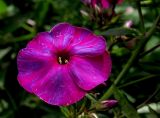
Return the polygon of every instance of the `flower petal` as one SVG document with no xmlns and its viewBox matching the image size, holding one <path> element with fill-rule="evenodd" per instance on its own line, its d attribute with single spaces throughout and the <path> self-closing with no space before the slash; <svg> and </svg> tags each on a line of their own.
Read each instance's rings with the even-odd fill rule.
<svg viewBox="0 0 160 118">
<path fill-rule="evenodd" d="M 109 1 L 105 0 L 101 0 L 102 8 L 109 8 L 110 6 L 110 5 Z"/>
<path fill-rule="evenodd" d="M 101 36 L 96 36 L 92 34 L 88 34 L 90 35 L 84 37 L 80 42 L 74 45 L 71 51 L 72 54 L 74 55 L 89 56 L 94 56 L 103 54 L 105 52 L 106 44 L 105 39 Z M 82 34 L 79 35 L 83 35 L 83 33 L 87 32 L 85 31 L 83 31 Z M 84 28 L 83 30 L 85 30 Z"/>
<path fill-rule="evenodd" d="M 40 33 L 32 40 L 28 43 L 27 48 L 31 48 L 37 52 L 48 55 L 52 55 L 55 51 L 55 47 L 53 45 L 53 39 L 49 33 L 47 32 L 42 32 Z"/>
<path fill-rule="evenodd" d="M 19 82 L 27 91 L 32 92 L 31 86 L 32 84 L 35 80 L 44 76 L 50 68 L 51 65 L 54 65 L 52 64 L 53 62 L 53 57 L 49 56 L 51 55 L 46 55 L 40 52 L 38 52 L 31 48 L 26 48 L 22 49 L 19 53 L 17 58 L 18 70 L 19 71 L 18 76 L 18 80 Z"/>
<path fill-rule="evenodd" d="M 93 34 L 90 30 L 84 28 L 76 27 L 75 26 L 75 30 L 72 43 L 71 45 L 72 45 L 71 51 L 70 49 L 71 54 L 75 55 L 79 55 L 83 56 L 87 55 L 91 56 L 100 55 L 104 53 L 106 48 L 106 44 L 105 39 L 101 36 L 97 36 Z"/>
<path fill-rule="evenodd" d="M 93 34 L 90 30 L 83 28 L 73 26 L 67 23 L 61 23 L 52 28 L 51 32 L 50 30 L 52 36 L 54 40 L 54 45 L 60 50 L 67 50 L 69 52 L 73 55 L 90 55 L 90 56 L 94 55 L 99 55 L 105 52 L 106 44 L 105 39 L 101 36 L 97 36 Z"/>
<path fill-rule="evenodd" d="M 91 2 L 93 7 L 95 7 L 97 4 L 97 0 L 92 0 Z"/>
<path fill-rule="evenodd" d="M 74 31 L 75 30 L 73 26 L 68 23 L 60 23 L 56 25 L 51 29 L 50 33 L 54 40 L 54 45 L 58 50 L 62 50 L 66 49 L 67 50 L 66 48 L 71 44 Z"/>
<path fill-rule="evenodd" d="M 64 106 L 72 104 L 78 101 L 84 97 L 86 92 L 80 88 L 75 84 L 73 80 L 74 78 L 71 77 L 68 70 L 67 65 L 63 65 L 61 66 L 54 66 L 54 68 L 44 77 L 46 78 L 41 79 L 38 81 L 34 83 L 33 88 L 33 92 L 43 100 L 48 103 L 53 105 Z"/>
<path fill-rule="evenodd" d="M 82 57 L 78 56 L 76 57 L 72 57 L 72 59 L 70 63 L 70 68 L 72 73 L 74 77 L 74 79 L 77 85 L 81 88 L 85 90 L 90 90 L 97 86 L 98 85 L 102 83 L 106 80 L 107 80 L 110 74 L 111 70 L 111 60 L 109 55 L 108 52 L 103 53 L 105 54 L 95 57 Z"/>
</svg>

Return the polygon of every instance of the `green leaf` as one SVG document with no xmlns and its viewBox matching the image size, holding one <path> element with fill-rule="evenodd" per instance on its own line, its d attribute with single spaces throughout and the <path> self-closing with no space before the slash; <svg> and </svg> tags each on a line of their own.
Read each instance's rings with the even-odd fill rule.
<svg viewBox="0 0 160 118">
<path fill-rule="evenodd" d="M 40 26 L 42 25 L 44 21 L 46 16 L 49 9 L 49 1 L 47 0 L 45 1 L 41 0 L 37 2 L 36 11 L 35 9 L 35 13 L 34 16 L 35 14 L 35 19 L 39 27 Z"/>
<path fill-rule="evenodd" d="M 129 50 L 128 49 L 123 47 L 119 47 L 116 45 L 114 46 L 113 46 L 112 50 L 112 54 L 113 54 L 120 57 L 121 56 L 127 55 L 129 52 Z"/>
<path fill-rule="evenodd" d="M 14 118 L 14 113 L 12 109 L 7 109 L 1 112 L 0 113 L 0 118 Z"/>
<path fill-rule="evenodd" d="M 155 111 L 152 107 L 148 106 L 150 113 L 153 113 L 151 114 L 156 115 L 154 116 L 158 118 L 159 115 L 157 111 Z"/>
<path fill-rule="evenodd" d="M 126 116 L 128 118 L 140 118 L 140 117 L 137 112 L 135 108 L 129 103 L 127 99 L 121 91 L 115 87 L 114 88 L 114 95 L 115 97 L 119 102 L 120 107 L 124 116 Z"/>
<path fill-rule="evenodd" d="M 67 107 L 60 107 L 61 112 L 67 117 L 71 114 L 70 113 Z"/>
<path fill-rule="evenodd" d="M 0 0 L 0 15 L 6 13 L 7 11 L 7 7 L 6 3 L 2 0 Z"/>
<path fill-rule="evenodd" d="M 119 28 L 114 28 L 110 29 L 105 32 L 104 31 L 104 35 L 108 36 L 112 35 L 113 36 L 118 36 L 125 35 L 134 36 L 138 36 L 140 34 L 136 29 L 130 28 L 121 27 Z"/>
<path fill-rule="evenodd" d="M 5 70 L 0 70 L 0 90 L 3 89 L 4 89 L 4 85 L 5 75 Z"/>
</svg>

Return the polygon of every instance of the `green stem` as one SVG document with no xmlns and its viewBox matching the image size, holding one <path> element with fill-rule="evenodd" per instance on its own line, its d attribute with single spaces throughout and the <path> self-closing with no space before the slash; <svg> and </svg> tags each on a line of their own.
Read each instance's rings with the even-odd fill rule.
<svg viewBox="0 0 160 118">
<path fill-rule="evenodd" d="M 140 0 L 137 0 L 136 2 L 139 16 L 141 24 L 141 28 L 142 32 L 145 32 L 144 20 L 141 7 Z"/>
<path fill-rule="evenodd" d="M 13 98 L 9 92 L 10 91 L 6 90 L 5 91 L 11 103 L 13 110 L 16 111 L 18 110 L 17 106 Z"/>
<path fill-rule="evenodd" d="M 33 33 L 35 29 L 34 28 L 29 26 L 25 24 L 22 24 L 21 27 L 28 31 L 32 33 L 32 31 Z"/>
<path fill-rule="evenodd" d="M 61 112 L 63 113 L 66 118 L 69 118 L 70 112 L 68 108 L 66 107 L 60 107 Z"/>
<path fill-rule="evenodd" d="M 85 96 L 93 102 L 97 102 L 97 100 L 89 94 L 85 94 L 87 95 Z"/>
<path fill-rule="evenodd" d="M 30 40 L 34 37 L 35 33 L 31 33 L 29 34 L 28 34 L 15 38 L 16 39 L 10 42 L 19 42 L 27 40 Z"/>
<path fill-rule="evenodd" d="M 140 52 L 144 45 L 145 45 L 152 35 L 152 34 L 156 28 L 157 25 L 160 19 L 160 14 L 155 21 L 153 25 L 150 29 L 146 34 L 147 35 L 144 35 L 143 39 L 138 39 L 140 40 L 139 43 L 133 52 L 130 58 L 120 73 L 115 80 L 113 84 L 103 95 L 99 100 L 100 101 L 104 100 L 108 98 L 112 95 L 114 86 L 118 84 L 125 75 L 125 73 L 126 75 L 129 69 L 132 65 L 139 55 Z"/>
<path fill-rule="evenodd" d="M 144 56 L 153 51 L 159 47 L 160 47 L 160 44 L 157 45 L 147 51 L 140 54 L 140 58 L 144 57 Z"/>
<path fill-rule="evenodd" d="M 142 107 L 143 106 L 148 102 L 160 91 L 160 87 L 158 87 L 153 93 L 153 94 L 149 96 L 150 97 L 146 99 L 148 100 L 146 100 L 141 104 L 138 106 L 137 105 L 137 109 Z"/>
<path fill-rule="evenodd" d="M 87 102 L 87 99 L 84 99 L 82 104 L 78 112 L 78 114 L 82 114 L 80 113 L 84 112 L 86 106 L 85 106 Z"/>
<path fill-rule="evenodd" d="M 118 88 L 122 88 L 127 86 L 132 85 L 139 82 L 149 79 L 156 77 L 159 77 L 160 75 L 150 75 L 145 77 L 144 77 L 140 79 L 129 82 L 125 84 L 119 86 Z"/>
</svg>

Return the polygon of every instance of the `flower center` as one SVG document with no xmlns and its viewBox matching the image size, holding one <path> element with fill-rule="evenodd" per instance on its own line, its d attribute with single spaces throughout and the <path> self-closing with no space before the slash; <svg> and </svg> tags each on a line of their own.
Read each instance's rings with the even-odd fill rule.
<svg viewBox="0 0 160 118">
<path fill-rule="evenodd" d="M 57 58 L 59 64 L 67 64 L 69 61 L 69 56 L 63 55 L 58 56 L 58 60 Z"/>
</svg>

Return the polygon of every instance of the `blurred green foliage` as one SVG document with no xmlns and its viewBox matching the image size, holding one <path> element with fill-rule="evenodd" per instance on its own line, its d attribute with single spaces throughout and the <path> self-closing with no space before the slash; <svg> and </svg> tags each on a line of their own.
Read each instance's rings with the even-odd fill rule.
<svg viewBox="0 0 160 118">
<path fill-rule="evenodd" d="M 102 94 L 107 90 L 121 71 L 139 42 L 142 38 L 135 39 L 144 33 L 141 26 L 141 21 L 137 9 L 136 0 L 127 0 L 122 4 L 116 7 L 116 12 L 121 14 L 114 24 L 104 28 L 99 28 L 95 22 L 90 21 L 90 18 L 84 17 L 81 14 L 80 10 L 85 10 L 86 6 L 79 0 L 0 0 L 0 118 L 63 118 L 65 117 L 61 111 L 65 110 L 65 108 L 60 109 L 60 107 L 48 105 L 35 96 L 28 93 L 18 84 L 17 77 L 17 69 L 16 58 L 18 51 L 22 48 L 24 48 L 28 41 L 32 39 L 38 32 L 49 31 L 51 27 L 60 22 L 69 22 L 74 25 L 86 27 L 98 34 L 103 35 L 106 39 L 113 63 L 112 75 L 111 76 L 107 87 L 98 87 L 94 89 L 92 94 L 99 93 L 101 94 L 94 98 L 99 99 Z M 160 22 L 152 36 L 143 48 L 136 60 L 129 69 L 128 72 L 114 89 L 114 92 L 111 98 L 119 100 L 119 105 L 112 109 L 105 111 L 92 111 L 97 113 L 100 118 L 136 118 L 140 117 L 145 118 L 160 118 L 160 107 L 149 107 L 147 112 L 138 112 L 136 111 L 144 106 L 149 106 L 150 103 L 156 103 L 157 106 L 160 106 L 160 34 Z M 160 13 L 160 0 L 141 0 L 141 5 L 144 22 L 144 26 L 146 31 L 151 28 L 156 18 Z M 84 99 L 69 109 L 75 110 L 78 107 L 88 109 L 88 107 L 84 105 L 88 105 Z M 133 24 L 131 28 L 124 28 L 124 23 L 128 20 L 132 20 Z M 88 103 L 90 98 L 85 98 Z"/>
</svg>

